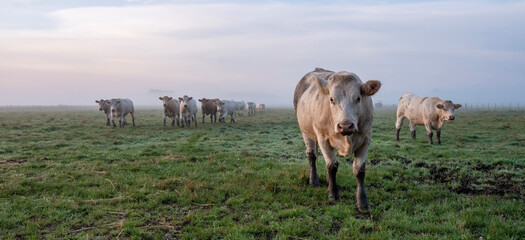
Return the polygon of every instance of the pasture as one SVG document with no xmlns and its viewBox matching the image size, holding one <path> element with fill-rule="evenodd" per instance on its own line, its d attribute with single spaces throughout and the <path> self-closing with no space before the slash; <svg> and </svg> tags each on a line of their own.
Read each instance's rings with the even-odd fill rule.
<svg viewBox="0 0 525 240">
<path fill-rule="evenodd" d="M 375 115 L 372 144 L 369 151 L 365 184 L 372 209 L 367 213 L 359 213 L 355 205 L 355 181 L 350 164 L 342 157 L 337 176 L 342 200 L 337 202 L 329 201 L 322 154 L 317 162 L 321 184 L 320 189 L 308 186 L 308 161 L 293 109 L 270 109 L 253 117 L 236 117 L 236 123 L 201 123 L 200 108 L 198 113 L 199 127 L 183 128 L 162 127 L 162 109 L 136 108 L 136 127 L 127 126 L 123 129 L 106 127 L 104 114 L 95 105 L 91 108 L 0 108 L 0 238 L 52 239 L 57 238 L 102 239 L 112 238 L 133 239 L 425 239 L 525 239 L 525 112 L 514 111 L 500 112 L 456 110 L 456 121 L 444 123 L 441 145 L 428 145 L 424 127 L 418 125 L 416 142 L 411 140 L 407 120 L 401 131 L 399 144 L 395 142 L 395 110 L 378 110 Z"/>
</svg>

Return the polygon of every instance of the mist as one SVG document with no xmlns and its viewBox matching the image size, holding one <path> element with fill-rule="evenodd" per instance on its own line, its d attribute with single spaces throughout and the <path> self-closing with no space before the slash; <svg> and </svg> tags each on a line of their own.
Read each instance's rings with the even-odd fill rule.
<svg viewBox="0 0 525 240">
<path fill-rule="evenodd" d="M 393 105 L 405 91 L 426 96 L 435 96 L 461 103 L 525 103 L 522 91 L 525 87 L 525 29 L 521 26 L 525 19 L 525 1 L 408 1 L 397 3 L 378 1 L 289 3 L 274 1 L 238 2 L 194 1 L 89 1 L 92 3 L 77 3 L 73 1 L 4 1 L 0 5 L 0 105 L 95 105 L 95 99 L 120 97 L 132 99 L 136 105 L 160 105 L 159 96 L 188 96 L 252 101 L 272 107 L 291 107 L 295 86 L 302 76 L 318 66 L 329 70 L 354 72 L 364 81 L 372 79 L 382 81 L 382 87 L 373 100 Z"/>
</svg>

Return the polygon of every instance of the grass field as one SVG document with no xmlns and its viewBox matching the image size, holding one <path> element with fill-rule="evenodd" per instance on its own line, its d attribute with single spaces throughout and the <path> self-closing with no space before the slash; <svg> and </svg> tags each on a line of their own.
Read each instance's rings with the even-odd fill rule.
<svg viewBox="0 0 525 240">
<path fill-rule="evenodd" d="M 391 110 L 377 111 L 373 129 L 373 140 L 367 161 L 366 187 L 371 208 L 370 213 L 358 213 L 355 204 L 355 181 L 350 164 L 342 157 L 337 177 L 341 190 L 341 202 L 328 200 L 323 159 L 317 161 L 322 187 L 314 188 L 308 185 L 308 163 L 293 109 L 269 110 L 265 115 L 238 117 L 236 123 L 200 123 L 197 129 L 162 128 L 162 114 L 160 109 L 137 109 L 136 128 L 128 126 L 123 129 L 106 127 L 104 115 L 94 108 L 8 108 L 0 109 L 0 239 L 47 239 L 64 238 L 93 239 L 121 238 L 127 239 L 419 239 L 525 239 L 525 112 L 486 112 L 457 110 L 456 121 L 444 125 L 441 145 L 428 145 L 424 127 L 417 127 L 418 139 L 412 142 L 406 121 L 399 144 L 395 142 L 395 112 Z"/>
</svg>

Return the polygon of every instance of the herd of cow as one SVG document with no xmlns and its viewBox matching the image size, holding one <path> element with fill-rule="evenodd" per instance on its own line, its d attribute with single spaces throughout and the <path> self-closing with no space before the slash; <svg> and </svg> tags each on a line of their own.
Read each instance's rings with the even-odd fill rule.
<svg viewBox="0 0 525 240">
<path fill-rule="evenodd" d="M 329 198 L 335 200 L 340 199 L 339 189 L 336 180 L 336 174 L 339 166 L 335 153 L 336 149 L 340 155 L 347 157 L 353 154 L 353 172 L 356 178 L 357 186 L 356 198 L 357 206 L 360 211 L 370 209 L 364 185 L 366 156 L 372 139 L 373 105 L 371 97 L 381 88 L 381 82 L 373 79 L 363 83 L 356 74 L 343 71 L 338 73 L 317 67 L 314 71 L 308 73 L 300 80 L 295 89 L 293 102 L 299 125 L 306 148 L 306 154 L 310 166 L 309 175 L 309 184 L 315 187 L 319 186 L 316 163 L 319 148 L 324 158 L 327 173 L 328 193 Z M 415 139 L 415 125 L 425 125 L 430 143 L 432 145 L 432 130 L 436 130 L 438 144 L 441 143 L 440 135 L 443 122 L 455 119 L 454 110 L 462 106 L 451 101 L 444 101 L 436 97 L 421 97 L 407 92 L 400 98 L 397 111 L 396 132 L 396 141 L 399 141 L 399 133 L 405 117 L 409 119 L 413 139 Z"/>
<path fill-rule="evenodd" d="M 248 116 L 253 116 L 256 112 L 265 112 L 266 108 L 265 104 L 257 104 L 253 102 L 235 101 L 229 100 L 209 99 L 204 98 L 197 100 L 201 103 L 202 121 L 204 123 L 205 116 L 210 115 L 210 122 L 217 122 L 217 114 L 219 114 L 219 122 L 225 122 L 225 117 L 230 115 L 231 119 L 230 122 L 235 122 L 235 115 L 243 116 L 245 110 L 248 109 Z M 166 127 L 166 119 L 171 118 L 171 126 L 175 126 L 175 120 L 178 126 L 190 126 L 192 119 L 194 123 L 197 128 L 197 115 L 198 109 L 196 101 L 191 97 L 185 95 L 176 99 L 168 96 L 158 97 L 163 103 L 164 125 Z M 135 114 L 133 102 L 129 99 L 116 98 L 115 99 L 106 100 L 102 99 L 94 101 L 99 104 L 99 110 L 104 112 L 106 119 L 106 125 L 109 126 L 111 121 L 116 128 L 115 117 L 119 122 L 119 127 L 123 128 L 126 124 L 126 116 L 130 113 L 133 126 L 135 126 Z"/>
<path fill-rule="evenodd" d="M 335 200 L 340 199 L 339 189 L 336 180 L 336 175 L 339 165 L 335 153 L 336 149 L 340 155 L 347 157 L 353 155 L 353 170 L 357 183 L 356 201 L 359 211 L 370 209 L 364 185 L 366 156 L 371 143 L 372 137 L 373 105 L 371 96 L 378 92 L 382 85 L 380 81 L 372 80 L 363 83 L 356 74 L 344 71 L 338 72 L 329 71 L 321 68 L 317 68 L 313 71 L 308 73 L 300 80 L 295 89 L 293 102 L 298 122 L 306 148 L 306 155 L 310 165 L 309 178 L 309 184 L 318 188 L 319 182 L 316 166 L 316 161 L 319 148 L 324 158 L 327 175 L 329 198 Z M 438 144 L 441 144 L 441 131 L 444 121 L 455 120 L 454 110 L 460 108 L 461 104 L 455 104 L 449 100 L 445 101 L 435 97 L 422 97 L 406 92 L 399 100 L 397 112 L 396 131 L 396 141 L 399 141 L 399 134 L 405 117 L 409 119 L 412 139 L 416 137 L 416 125 L 424 125 L 431 145 L 433 134 L 432 130 L 436 130 Z M 227 115 L 231 116 L 230 122 L 235 122 L 235 115 L 242 115 L 247 106 L 249 116 L 254 115 L 256 111 L 265 112 L 265 105 L 242 101 L 238 102 L 225 100 L 200 98 L 203 124 L 205 116 L 210 115 L 210 122 L 216 122 L 218 113 L 220 122 L 224 122 Z M 166 126 L 166 118 L 171 118 L 171 126 L 179 125 L 179 119 L 183 128 L 190 125 L 192 119 L 197 127 L 197 103 L 193 98 L 186 95 L 177 99 L 166 96 L 158 98 L 163 102 L 164 112 L 164 126 Z M 118 118 L 120 128 L 126 125 L 125 116 L 129 113 L 132 118 L 134 127 L 134 109 L 132 101 L 128 99 L 113 99 L 109 100 L 97 100 L 100 110 L 106 113 L 108 127 L 111 119 L 115 128 L 114 118 Z"/>
</svg>

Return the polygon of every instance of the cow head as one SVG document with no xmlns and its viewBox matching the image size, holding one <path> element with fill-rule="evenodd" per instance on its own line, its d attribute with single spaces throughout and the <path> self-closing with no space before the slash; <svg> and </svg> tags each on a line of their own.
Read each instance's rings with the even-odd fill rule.
<svg viewBox="0 0 525 240">
<path fill-rule="evenodd" d="M 454 120 L 455 118 L 454 110 L 459 108 L 463 105 L 459 104 L 454 104 L 452 101 L 448 100 L 447 101 L 443 101 L 443 102 L 436 105 L 437 108 L 441 110 L 441 114 L 440 115 L 442 119 L 443 120 L 447 121 L 450 120 Z"/>
<path fill-rule="evenodd" d="M 329 81 L 314 75 L 315 81 L 322 95 L 325 96 L 326 101 L 329 101 L 330 109 L 335 132 L 347 136 L 359 131 L 358 127 L 359 125 L 359 113 L 361 110 L 364 100 L 373 95 L 380 89 L 381 85 L 380 81 L 374 80 L 370 80 L 365 83 L 361 83 L 359 79 L 355 74 L 343 72 L 330 76 Z"/>
<path fill-rule="evenodd" d="M 184 97 L 179 97 L 179 101 L 181 102 L 181 107 L 186 108 L 189 106 L 187 105 L 189 101 L 193 99 L 192 97 L 188 97 L 187 95 L 182 96 Z"/>
<path fill-rule="evenodd" d="M 112 113 L 115 114 L 117 113 L 117 109 L 119 108 L 121 101 L 120 99 L 111 99 L 110 102 L 110 108 Z"/>
<path fill-rule="evenodd" d="M 159 101 L 160 99 L 163 103 L 163 107 L 167 107 L 167 106 L 169 102 L 170 101 L 174 98 L 171 97 L 165 96 L 163 97 L 159 97 Z"/>
<path fill-rule="evenodd" d="M 102 111 L 106 109 L 109 109 L 110 105 L 110 101 L 108 104 L 108 101 L 103 99 L 98 100 L 94 101 L 99 104 L 99 111 Z"/>
</svg>

